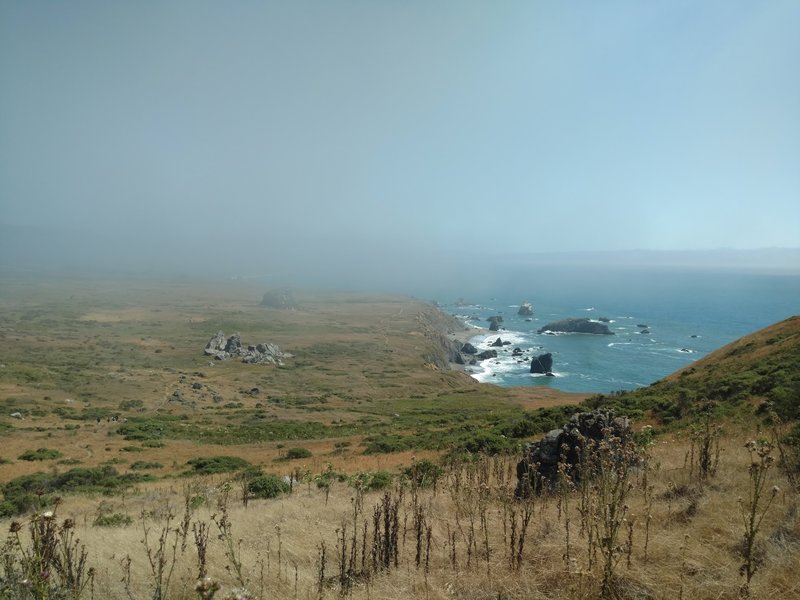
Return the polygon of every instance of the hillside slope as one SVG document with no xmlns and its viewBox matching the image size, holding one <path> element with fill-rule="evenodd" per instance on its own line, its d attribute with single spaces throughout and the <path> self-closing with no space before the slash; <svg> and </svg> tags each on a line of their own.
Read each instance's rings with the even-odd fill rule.
<svg viewBox="0 0 800 600">
<path fill-rule="evenodd" d="M 716 402 L 725 410 L 747 402 L 756 404 L 768 399 L 783 418 L 794 419 L 800 417 L 800 316 L 795 316 L 743 337 L 727 345 L 665 378 L 643 389 L 606 396 L 596 396 L 586 401 L 591 405 L 613 405 L 630 413 L 642 415 L 648 413 L 663 423 L 667 423 L 691 413 L 699 401 L 709 400 Z"/>
</svg>

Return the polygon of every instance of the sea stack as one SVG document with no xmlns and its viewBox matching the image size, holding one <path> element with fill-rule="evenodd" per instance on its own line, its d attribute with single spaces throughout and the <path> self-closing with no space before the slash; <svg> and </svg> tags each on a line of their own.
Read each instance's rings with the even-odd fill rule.
<svg viewBox="0 0 800 600">
<path fill-rule="evenodd" d="M 552 369 L 553 361 L 551 353 L 546 353 L 532 358 L 530 369 L 530 373 L 545 374 L 552 374 Z"/>
<path fill-rule="evenodd" d="M 526 301 L 524 301 L 520 306 L 518 311 L 518 315 L 523 316 L 533 316 L 533 305 Z"/>
</svg>

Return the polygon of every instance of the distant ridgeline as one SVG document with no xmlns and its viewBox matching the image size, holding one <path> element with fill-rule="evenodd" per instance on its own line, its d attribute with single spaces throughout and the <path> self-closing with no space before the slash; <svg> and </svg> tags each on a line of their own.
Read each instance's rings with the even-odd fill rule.
<svg viewBox="0 0 800 600">
<path fill-rule="evenodd" d="M 625 414 L 635 417 L 648 413 L 665 424 L 693 414 L 707 401 L 715 403 L 720 411 L 728 412 L 748 402 L 762 412 L 772 408 L 782 420 L 800 419 L 800 317 L 795 316 L 739 339 L 711 353 L 702 359 L 645 388 L 594 396 L 585 402 L 590 407 L 612 407 Z"/>
</svg>

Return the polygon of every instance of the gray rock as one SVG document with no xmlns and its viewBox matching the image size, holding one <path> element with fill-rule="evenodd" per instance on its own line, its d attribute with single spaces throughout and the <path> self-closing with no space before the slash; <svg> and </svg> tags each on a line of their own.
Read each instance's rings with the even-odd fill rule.
<svg viewBox="0 0 800 600">
<path fill-rule="evenodd" d="M 501 338 L 499 337 L 490 345 L 493 347 L 502 347 L 504 344 Z"/>
<path fill-rule="evenodd" d="M 532 304 L 531 304 L 526 301 L 524 301 L 520 306 L 518 311 L 518 315 L 523 316 L 533 316 L 533 308 Z"/>
<path fill-rule="evenodd" d="M 223 361 L 233 357 L 239 357 L 244 362 L 250 364 L 259 364 L 264 363 L 281 365 L 284 358 L 288 358 L 292 356 L 280 350 L 277 345 L 264 342 L 256 344 L 249 344 L 243 347 L 240 334 L 236 333 L 226 339 L 224 333 L 220 331 L 208 342 L 204 352 L 219 361 Z"/>
<path fill-rule="evenodd" d="M 241 341 L 239 333 L 236 333 L 229 337 L 227 341 L 224 349 L 228 354 L 232 356 L 238 356 L 241 352 Z"/>
<path fill-rule="evenodd" d="M 480 359 L 481 360 L 485 360 L 491 358 L 496 358 L 497 356 L 497 351 L 495 350 L 485 350 L 477 355 L 476 358 Z"/>
<path fill-rule="evenodd" d="M 472 343 L 467 342 L 462 346 L 460 351 L 463 353 L 468 354 L 477 354 L 478 351 L 476 347 L 471 344 Z"/>
<path fill-rule="evenodd" d="M 217 334 L 211 337 L 206 346 L 204 351 L 206 355 L 214 356 L 220 352 L 225 351 L 226 339 L 224 334 L 221 330 Z"/>
</svg>

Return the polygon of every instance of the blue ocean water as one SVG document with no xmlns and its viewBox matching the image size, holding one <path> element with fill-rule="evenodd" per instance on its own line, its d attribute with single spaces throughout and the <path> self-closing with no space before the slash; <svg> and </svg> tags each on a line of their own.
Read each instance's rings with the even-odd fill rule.
<svg viewBox="0 0 800 600">
<path fill-rule="evenodd" d="M 488 328 L 487 317 L 500 314 L 504 320 L 501 332 L 473 337 L 472 343 L 480 349 L 486 349 L 498 338 L 512 343 L 498 349 L 499 357 L 483 361 L 467 369 L 476 380 L 503 386 L 548 386 L 565 391 L 588 392 L 609 392 L 646 386 L 742 336 L 794 315 L 800 314 L 800 276 L 721 272 L 638 271 L 632 269 L 535 271 L 519 268 L 495 278 L 495 289 L 483 288 L 441 305 L 443 310 L 460 317 L 473 326 Z M 569 317 L 607 318 L 614 335 L 563 334 L 554 336 L 536 332 L 547 323 Z M 555 377 L 529 374 L 530 357 L 546 352 L 553 353 Z M 518 316 L 518 307 L 525 300 L 534 305 L 533 317 Z M 511 356 L 516 346 L 525 352 L 522 357 Z M 639 325 L 646 325 L 649 333 L 644 333 Z"/>
</svg>

